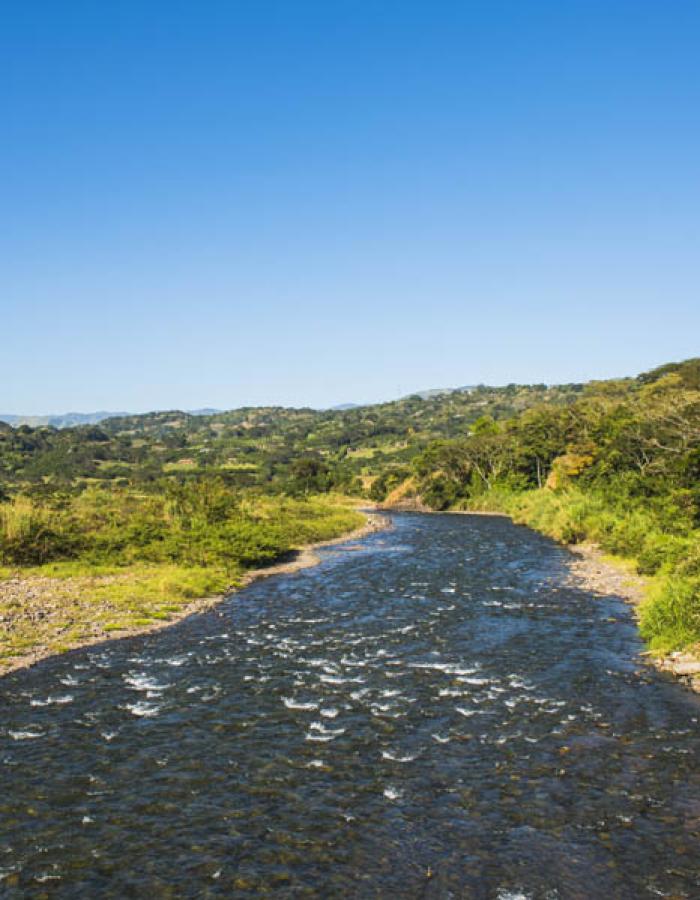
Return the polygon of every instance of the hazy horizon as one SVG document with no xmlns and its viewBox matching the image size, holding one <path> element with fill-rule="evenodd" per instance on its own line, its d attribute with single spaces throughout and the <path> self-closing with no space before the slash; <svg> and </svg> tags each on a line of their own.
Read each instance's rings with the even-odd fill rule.
<svg viewBox="0 0 700 900">
<path fill-rule="evenodd" d="M 198 413 L 211 410 L 223 412 L 238 408 L 257 407 L 309 408 L 320 410 L 336 409 L 345 405 L 366 406 L 395 401 L 414 394 L 419 394 L 428 391 L 448 391 L 477 386 L 482 384 L 488 387 L 504 387 L 511 383 L 522 384 L 545 384 L 549 386 L 582 383 L 593 381 L 632 377 L 670 362 L 681 362 L 681 359 L 664 359 L 654 363 L 634 372 L 605 375 L 595 375 L 567 381 L 550 381 L 543 379 L 521 382 L 507 381 L 496 383 L 473 380 L 467 380 L 455 385 L 435 385 L 418 387 L 390 396 L 383 396 L 370 399 L 342 399 L 327 405 L 315 405 L 310 403 L 282 402 L 271 401 L 253 404 L 244 402 L 231 405 L 219 405 L 204 403 L 193 406 L 174 405 L 149 408 L 128 409 L 115 407 L 111 409 L 104 405 L 91 409 L 79 409 L 73 407 L 40 412 L 15 411 L 0 409 L 0 416 L 8 416 L 30 418 L 60 417 L 75 414 L 86 415 L 108 413 L 112 415 L 140 415 L 149 413 L 175 411 L 190 413 Z"/>
<path fill-rule="evenodd" d="M 684 0 L 670 6 L 636 2 L 420 3 L 207 3 L 30 3 L 8 5 L 1 37 L 3 109 L 0 293 L 2 408 L 29 416 L 39 410 L 125 410 L 282 405 L 323 407 L 383 401 L 421 390 L 471 383 L 565 383 L 635 374 L 662 363 L 696 356 L 700 321 L 700 120 L 700 5 Z"/>
</svg>

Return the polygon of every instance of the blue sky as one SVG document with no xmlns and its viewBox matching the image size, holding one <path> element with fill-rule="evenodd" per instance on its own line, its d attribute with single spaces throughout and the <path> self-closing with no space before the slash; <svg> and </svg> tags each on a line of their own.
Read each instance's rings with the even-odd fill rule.
<svg viewBox="0 0 700 900">
<path fill-rule="evenodd" d="M 474 383 L 558 382 L 635 373 L 659 363 L 700 354 L 700 5 L 694 0 L 489 0 L 450 2 L 339 0 L 281 2 L 24 0 L 3 3 L 0 36 L 0 385 L 0 412 L 38 413 L 68 410 L 222 407 L 268 403 L 315 405 L 386 399 L 421 388 Z"/>
</svg>

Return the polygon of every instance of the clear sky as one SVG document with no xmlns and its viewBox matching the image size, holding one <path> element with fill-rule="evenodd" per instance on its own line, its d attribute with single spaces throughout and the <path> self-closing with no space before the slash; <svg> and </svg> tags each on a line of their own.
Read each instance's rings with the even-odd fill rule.
<svg viewBox="0 0 700 900">
<path fill-rule="evenodd" d="M 698 0 L 317 0 L 99 0 L 4 0 L 0 35 L 0 411 L 33 414 L 70 410 L 222 407 L 268 403 L 320 405 L 386 399 L 418 389 L 475 383 L 558 382 L 635 373 L 662 362 L 700 354 L 700 9 Z"/>
</svg>

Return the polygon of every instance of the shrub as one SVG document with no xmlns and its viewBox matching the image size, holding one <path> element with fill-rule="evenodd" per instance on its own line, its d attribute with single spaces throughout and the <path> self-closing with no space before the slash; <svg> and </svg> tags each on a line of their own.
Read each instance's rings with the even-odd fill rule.
<svg viewBox="0 0 700 900">
<path fill-rule="evenodd" d="M 646 537 L 638 557 L 638 571 L 642 574 L 654 574 L 662 570 L 670 572 L 676 570 L 681 563 L 686 559 L 692 545 L 692 539 L 656 532 L 650 532 Z"/>
<path fill-rule="evenodd" d="M 640 631 L 653 650 L 663 652 L 700 641 L 700 579 L 680 578 L 676 576 L 667 576 L 653 586 L 640 611 Z"/>
<path fill-rule="evenodd" d="M 26 498 L 20 497 L 8 503 L 0 505 L 0 561 L 6 564 L 35 565 L 61 558 L 71 558 L 78 554 L 83 544 L 82 537 L 65 514 L 38 505 Z"/>
</svg>

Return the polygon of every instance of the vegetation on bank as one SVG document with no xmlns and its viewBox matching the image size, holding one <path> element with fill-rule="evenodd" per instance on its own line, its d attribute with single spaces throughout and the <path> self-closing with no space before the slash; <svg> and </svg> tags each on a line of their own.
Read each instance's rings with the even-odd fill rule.
<svg viewBox="0 0 700 900">
<path fill-rule="evenodd" d="M 214 568 L 230 579 L 245 568 L 263 565 L 303 544 L 332 537 L 363 521 L 359 514 L 330 497 L 311 499 L 236 493 L 217 478 L 180 483 L 167 481 L 148 492 L 122 488 L 89 488 L 77 494 L 55 493 L 41 500 L 19 495 L 0 505 L 0 557 L 5 565 L 40 566 L 50 563 L 71 561 L 70 569 L 82 567 L 129 566 L 135 563 L 183 565 L 192 568 Z"/>
<path fill-rule="evenodd" d="M 0 425 L 0 565 L 12 570 L 51 565 L 57 575 L 69 571 L 91 573 L 107 569 L 124 573 L 171 567 L 152 590 L 163 595 L 216 592 L 245 568 L 269 561 L 291 547 L 345 531 L 353 513 L 332 506 L 333 493 L 367 497 L 378 502 L 415 496 L 432 509 L 499 509 L 562 541 L 594 540 L 610 553 L 633 560 L 638 570 L 653 579 L 649 598 L 642 611 L 641 631 L 656 651 L 685 648 L 700 642 L 700 359 L 665 366 L 634 378 L 557 386 L 535 385 L 481 386 L 407 397 L 391 403 L 341 410 L 247 408 L 205 416 L 174 411 L 122 417 L 65 429 Z"/>
</svg>

